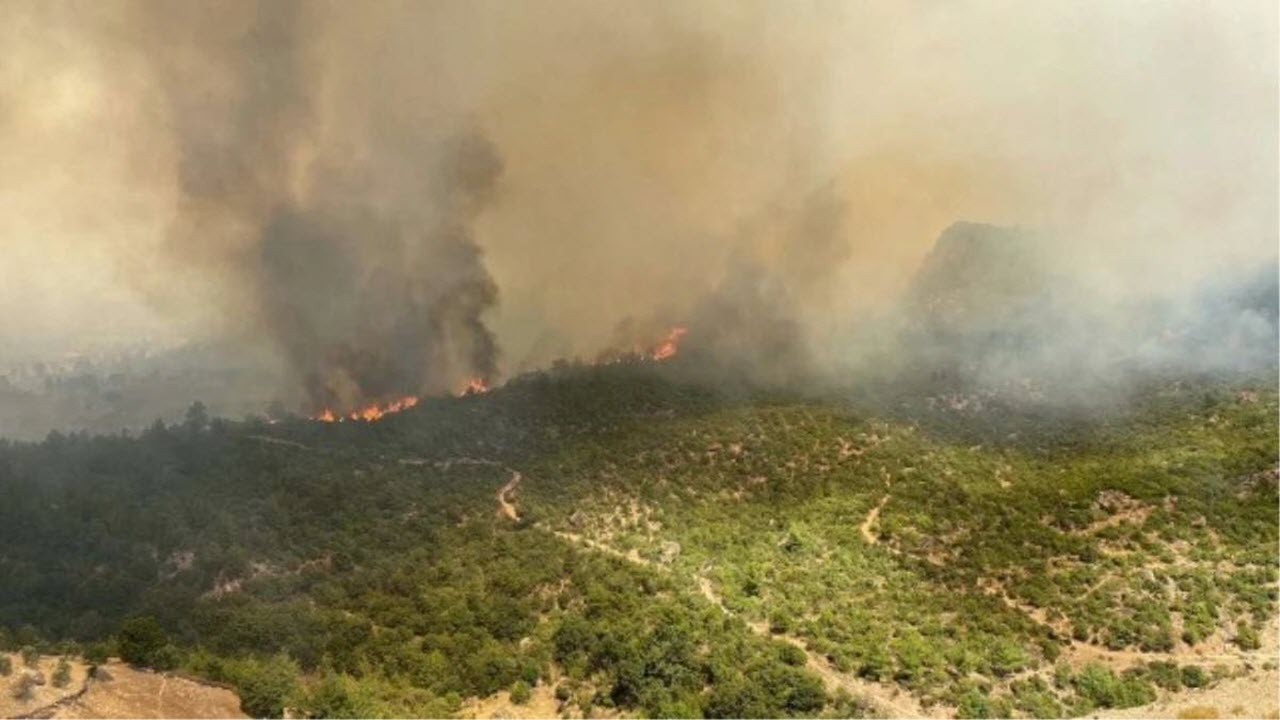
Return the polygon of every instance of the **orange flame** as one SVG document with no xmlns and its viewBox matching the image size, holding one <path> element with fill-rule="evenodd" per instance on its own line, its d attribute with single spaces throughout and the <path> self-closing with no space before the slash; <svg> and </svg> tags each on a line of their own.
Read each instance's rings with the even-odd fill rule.
<svg viewBox="0 0 1280 720">
<path fill-rule="evenodd" d="M 647 347 L 638 343 L 629 351 L 610 351 L 600 354 L 591 365 L 607 365 L 638 360 L 652 362 L 660 362 L 670 359 L 677 354 L 681 340 L 688 332 L 688 328 L 684 326 L 673 326 L 660 341 Z"/>
<path fill-rule="evenodd" d="M 490 390 L 490 387 L 483 378 L 472 378 L 458 395 L 465 396 L 486 393 Z"/>
<path fill-rule="evenodd" d="M 331 409 L 326 408 L 323 412 L 312 419 L 322 422 L 342 422 L 347 420 L 373 422 L 388 414 L 399 412 L 415 406 L 419 403 L 419 398 L 415 396 L 407 396 L 382 404 L 374 403 L 344 415 L 337 414 Z"/>
<path fill-rule="evenodd" d="M 663 361 L 675 356 L 677 354 L 680 341 L 686 335 L 688 331 L 687 327 L 681 326 L 677 326 L 672 328 L 664 339 L 650 350 L 648 354 L 650 358 L 655 361 Z"/>
</svg>

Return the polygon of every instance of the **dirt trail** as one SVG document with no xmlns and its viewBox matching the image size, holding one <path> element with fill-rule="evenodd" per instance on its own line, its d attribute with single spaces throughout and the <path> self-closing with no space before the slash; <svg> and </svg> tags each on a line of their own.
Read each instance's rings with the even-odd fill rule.
<svg viewBox="0 0 1280 720">
<path fill-rule="evenodd" d="M 518 471 L 513 469 L 507 468 L 511 475 L 510 480 L 497 491 L 496 498 L 499 505 L 498 514 L 504 516 L 513 521 L 519 521 L 519 515 L 514 505 L 509 499 L 509 495 L 514 492 L 523 478 L 522 474 Z"/>
<path fill-rule="evenodd" d="M 821 678 L 829 693 L 842 689 L 872 705 L 878 716 L 892 718 L 949 717 L 947 708 L 938 705 L 926 710 L 915 697 L 895 686 L 871 681 L 840 671 L 825 656 L 811 650 L 804 639 L 788 634 L 772 633 L 765 622 L 747 622 L 748 627 L 758 635 L 788 643 L 802 650 L 806 657 L 806 667 Z M 698 575 L 699 592 L 710 602 L 728 616 L 734 615 L 725 605 L 709 579 Z"/>
<path fill-rule="evenodd" d="M 1162 661 L 1182 664 L 1195 663 L 1209 665 L 1220 665 L 1235 669 L 1264 667 L 1268 662 L 1275 662 L 1280 656 L 1280 623 L 1273 619 L 1263 628 L 1261 648 L 1247 652 L 1228 645 L 1217 649 L 1203 646 L 1178 648 L 1172 651 L 1113 650 L 1074 640 L 1061 658 L 1073 666 L 1080 666 L 1090 662 L 1101 662 L 1117 669 L 1130 667 L 1143 663 Z"/>
<path fill-rule="evenodd" d="M 256 434 L 247 436 L 252 439 L 267 443 L 296 448 L 309 451 L 314 451 L 312 447 L 299 442 L 266 435 Z"/>
<path fill-rule="evenodd" d="M 1280 657 L 1280 624 L 1273 620 L 1263 628 L 1261 649 L 1246 651 L 1228 646 L 1217 652 L 1209 646 L 1180 647 L 1171 651 L 1146 651 L 1138 649 L 1113 650 L 1105 647 L 1072 639 L 1060 658 L 1074 668 L 1093 662 L 1100 662 L 1116 669 L 1122 669 L 1149 662 L 1201 663 L 1234 666 L 1261 666 Z M 982 588 L 984 592 L 998 598 L 1009 608 L 1021 614 L 1041 626 L 1060 635 L 1069 634 L 1070 621 L 1049 622 L 1044 609 L 1020 602 L 1009 596 L 1002 586 L 997 583 Z"/>
<path fill-rule="evenodd" d="M 475 458 L 463 456 L 450 458 L 440 461 L 435 461 L 433 464 L 438 468 L 444 471 L 448 471 L 453 465 L 472 465 L 501 467 L 502 463 L 494 460 L 479 458 Z M 410 458 L 401 460 L 402 463 L 409 464 L 426 464 L 427 461 L 423 460 Z M 504 469 L 512 471 L 509 467 Z"/>
<path fill-rule="evenodd" d="M 1280 671 L 1266 670 L 1243 677 L 1225 679 L 1207 688 L 1187 689 L 1171 693 L 1151 704 L 1122 710 L 1109 709 L 1092 714 L 1090 718 L 1132 718 L 1222 717 L 1271 718 L 1280 717 L 1280 695 L 1276 692 L 1280 684 Z"/>
<path fill-rule="evenodd" d="M 465 456 L 449 458 L 431 463 L 442 471 L 447 471 L 455 465 L 471 465 L 501 467 L 510 474 L 510 479 L 496 492 L 496 499 L 498 504 L 497 515 L 519 522 L 520 517 L 516 507 L 512 501 L 512 496 L 523 479 L 522 473 L 512 468 L 504 466 L 498 461 L 482 458 L 475 458 Z M 403 458 L 398 461 L 405 465 L 426 465 L 429 461 L 417 458 Z"/>
<path fill-rule="evenodd" d="M 459 712 L 459 717 L 483 720 L 494 718 L 504 718 L 513 720 L 561 717 L 560 712 L 561 702 L 555 698 L 554 684 L 540 683 L 531 689 L 530 699 L 523 703 L 516 703 L 511 700 L 509 691 L 503 690 L 483 698 L 472 698 L 465 701 Z"/>
<path fill-rule="evenodd" d="M 840 671 L 824 656 L 811 650 L 803 639 L 792 635 L 772 633 L 767 623 L 747 621 L 747 626 L 757 635 L 785 642 L 801 649 L 806 654 L 806 667 L 820 677 L 829 693 L 842 689 L 872 705 L 880 716 L 892 718 L 947 717 L 948 708 L 937 706 L 926 709 L 912 696 L 896 686 L 874 682 Z M 569 542 L 639 565 L 669 574 L 672 569 L 639 556 L 635 550 L 625 552 L 575 533 L 551 530 L 554 535 Z M 709 602 L 727 616 L 736 617 L 735 613 L 728 609 L 708 578 L 697 574 L 696 579 L 699 593 Z M 889 500 L 886 495 L 873 514 Z"/>
<path fill-rule="evenodd" d="M 640 556 L 636 550 L 624 552 L 608 545 L 591 539 L 578 534 L 564 531 L 550 530 L 555 536 L 576 545 L 583 546 L 595 551 L 610 555 L 628 562 L 663 572 L 671 572 L 668 567 L 661 565 Z"/>
<path fill-rule="evenodd" d="M 806 667 L 820 676 L 829 691 L 841 689 L 871 704 L 878 716 L 889 718 L 941 718 L 952 717 L 947 708 L 939 705 L 926 709 L 909 693 L 890 685 L 872 682 L 840 671 L 825 658 L 809 650 L 802 640 L 790 636 L 780 635 L 775 637 L 801 648 L 807 655 Z"/>
<path fill-rule="evenodd" d="M 876 506 L 871 509 L 863 522 L 859 527 L 860 532 L 865 541 L 869 544 L 874 545 L 879 544 L 879 539 L 871 529 L 877 521 L 882 510 L 890 499 L 890 495 L 885 494 L 881 499 Z"/>
<path fill-rule="evenodd" d="M 805 640 L 794 635 L 771 632 L 768 623 L 746 621 L 748 628 L 758 635 L 791 644 L 806 653 L 806 667 L 820 678 L 829 692 L 843 690 L 871 705 L 879 716 L 891 718 L 918 717 L 949 717 L 955 709 L 940 705 L 926 708 L 910 693 L 893 684 L 874 682 L 839 670 L 826 656 L 811 650 Z M 1076 641 L 1071 644 L 1062 658 L 1075 667 L 1095 660 L 1119 668 L 1156 660 L 1190 661 L 1258 665 L 1275 659 L 1279 633 L 1273 625 L 1264 634 L 1264 648 L 1254 652 L 1210 653 L 1187 650 L 1168 653 L 1125 650 L 1115 651 Z M 673 573 L 671 568 L 644 558 L 635 550 L 624 551 L 576 533 L 539 526 L 563 540 L 644 567 L 666 573 Z M 507 467 L 512 477 L 498 492 L 499 514 L 513 520 L 520 517 L 510 498 L 523 478 L 520 472 Z M 892 497 L 886 493 L 869 512 L 858 530 L 868 544 L 877 545 L 881 542 L 873 530 L 881 512 Z M 727 616 L 736 617 L 735 613 L 726 607 L 710 579 L 700 574 L 695 576 L 699 594 Z M 1027 615 L 1039 624 L 1052 628 L 1040 610 L 1019 604 L 1000 589 L 996 594 L 1010 607 Z M 1187 700 L 1178 694 L 1147 707 L 1152 710 L 1172 707 L 1175 702 Z"/>
</svg>

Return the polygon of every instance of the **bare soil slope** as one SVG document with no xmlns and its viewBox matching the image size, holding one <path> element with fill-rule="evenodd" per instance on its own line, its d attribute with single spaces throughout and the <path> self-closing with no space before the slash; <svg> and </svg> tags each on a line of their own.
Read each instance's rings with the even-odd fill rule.
<svg viewBox="0 0 1280 720">
<path fill-rule="evenodd" d="M 1261 670 L 1241 677 L 1226 679 L 1207 688 L 1190 689 L 1177 692 L 1149 705 L 1121 710 L 1112 710 L 1091 716 L 1101 718 L 1280 718 L 1280 670 Z"/>
<path fill-rule="evenodd" d="M 15 672 L 5 680 L 5 692 L 0 695 L 0 717 L 83 718 L 244 718 L 237 695 L 230 690 L 167 674 L 136 669 L 115 660 L 105 664 L 107 680 L 88 679 L 88 667 L 81 661 L 72 659 L 72 680 L 65 688 L 54 688 L 51 682 L 38 686 L 30 700 L 22 701 L 15 699 L 9 689 L 24 669 L 18 657 L 12 656 Z M 49 680 L 57 663 L 56 656 L 40 660 L 39 668 Z"/>
</svg>

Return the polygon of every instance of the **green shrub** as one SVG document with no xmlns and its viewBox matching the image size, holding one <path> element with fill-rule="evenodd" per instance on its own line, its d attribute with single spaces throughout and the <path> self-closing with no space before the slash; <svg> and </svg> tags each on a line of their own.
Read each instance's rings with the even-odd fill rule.
<svg viewBox="0 0 1280 720">
<path fill-rule="evenodd" d="M 778 652 L 779 659 L 784 663 L 788 665 L 797 667 L 804 666 L 807 662 L 808 657 L 804 650 L 790 643 L 783 643 L 779 645 Z"/>
<path fill-rule="evenodd" d="M 516 704 L 522 705 L 528 702 L 531 698 L 531 689 L 528 683 L 522 680 L 513 684 L 510 691 L 510 701 Z"/>
<path fill-rule="evenodd" d="M 226 662 L 225 669 L 228 680 L 235 686 L 241 701 L 241 707 L 250 716 L 260 718 L 282 718 L 284 706 L 299 692 L 297 683 L 301 670 L 294 661 L 281 655 L 266 659 L 248 658 Z"/>
<path fill-rule="evenodd" d="M 326 673 L 324 677 L 307 693 L 298 702 L 307 717 L 328 718 L 365 718 L 379 715 L 379 709 L 371 693 L 354 679 L 344 675 Z M 288 698 L 290 692 L 281 684 L 274 688 L 264 688 L 266 692 L 260 701 L 266 705 L 268 710 L 274 710 L 276 702 L 272 696 L 283 693 L 280 697 Z M 246 712 L 249 706 L 245 705 Z"/>
<path fill-rule="evenodd" d="M 1189 688 L 1199 688 L 1207 685 L 1210 679 L 1208 675 L 1203 668 L 1197 665 L 1189 665 L 1181 667 L 1181 681 L 1183 685 Z"/>
<path fill-rule="evenodd" d="M 1237 632 L 1234 640 L 1235 644 L 1243 650 L 1257 650 L 1260 646 L 1260 640 L 1256 631 L 1247 621 L 1241 620 L 1237 625 Z"/>
<path fill-rule="evenodd" d="M 105 642 L 98 642 L 90 645 L 86 648 L 83 656 L 88 663 L 92 665 L 100 665 L 106 663 L 112 655 L 112 649 L 110 644 Z"/>
<path fill-rule="evenodd" d="M 1171 662 L 1152 662 L 1147 665 L 1146 670 L 1147 675 L 1155 685 L 1164 689 L 1174 691 L 1181 689 L 1182 685 L 1181 674 L 1177 665 Z"/>
<path fill-rule="evenodd" d="M 1087 664 L 1075 680 L 1077 691 L 1096 707 L 1117 708 L 1133 707 L 1155 701 L 1155 691 L 1149 682 L 1137 675 L 1120 678 L 1110 669 L 1095 663 Z"/>
<path fill-rule="evenodd" d="M 52 682 L 55 687 L 60 688 L 64 688 L 70 683 L 71 675 L 71 666 L 65 657 L 60 658 L 52 675 Z"/>
<path fill-rule="evenodd" d="M 992 670 L 996 675 L 1003 677 L 1018 671 L 1027 665 L 1028 657 L 1024 650 L 1016 643 L 1012 641 L 1001 639 L 996 642 L 990 654 L 990 662 Z"/>
<path fill-rule="evenodd" d="M 956 718 L 1007 718 L 1011 716 L 1012 710 L 1008 702 L 1002 698 L 993 698 L 977 689 L 971 689 L 962 696 L 957 707 Z"/>
<path fill-rule="evenodd" d="M 157 656 L 167 643 L 167 636 L 155 618 L 148 616 L 141 616 L 126 620 L 121 626 L 118 636 L 118 643 L 120 655 L 125 662 L 142 667 L 152 667 L 157 659 Z"/>
<path fill-rule="evenodd" d="M 174 669 L 178 667 L 182 664 L 183 655 L 181 650 L 171 643 L 167 643 L 152 653 L 150 664 L 151 667 L 157 670 L 165 671 Z"/>
</svg>

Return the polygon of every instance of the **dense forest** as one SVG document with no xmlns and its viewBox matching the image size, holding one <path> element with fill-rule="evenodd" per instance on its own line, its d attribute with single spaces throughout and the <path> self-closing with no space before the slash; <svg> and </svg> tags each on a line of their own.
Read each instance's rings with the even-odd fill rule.
<svg viewBox="0 0 1280 720">
<path fill-rule="evenodd" d="M 433 400 L 375 423 L 211 419 L 198 403 L 180 425 L 157 424 L 136 436 L 51 435 L 39 444 L 0 442 L 0 647 L 110 657 L 233 684 L 254 716 L 455 715 L 467 699 L 507 690 L 516 701 L 540 687 L 553 689 L 563 712 L 715 717 L 876 715 L 896 704 L 969 716 L 1066 716 L 1150 702 L 1161 689 L 1203 685 L 1252 661 L 1276 611 L 1277 392 L 1271 376 L 1149 378 L 1106 409 L 1027 404 L 918 385 L 895 394 L 826 393 L 823 397 L 717 389 L 682 381 L 675 367 L 623 363 L 602 367 L 565 366 L 521 377 L 488 394 Z M 1223 644 L 1220 663 L 1187 663 L 1177 650 Z"/>
</svg>

